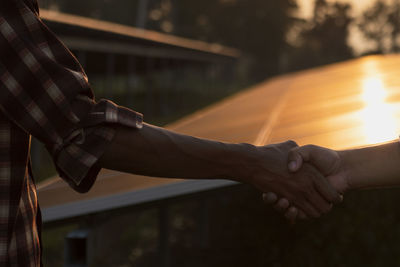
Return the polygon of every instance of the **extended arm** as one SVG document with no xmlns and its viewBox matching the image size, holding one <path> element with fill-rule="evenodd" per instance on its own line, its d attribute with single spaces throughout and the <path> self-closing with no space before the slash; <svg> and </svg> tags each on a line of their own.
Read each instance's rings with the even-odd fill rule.
<svg viewBox="0 0 400 267">
<path fill-rule="evenodd" d="M 254 146 L 247 144 L 231 144 L 208 140 L 180 134 L 158 127 L 147 124 L 144 124 L 141 130 L 132 129 L 123 127 L 118 127 L 116 137 L 100 160 L 100 165 L 105 168 L 149 176 L 176 178 L 208 178 L 212 179 L 223 178 L 236 180 L 241 182 L 245 182 L 241 177 L 248 175 L 252 166 L 256 161 L 256 150 Z"/>
<path fill-rule="evenodd" d="M 316 146 L 307 146 L 293 150 L 289 156 L 294 163 L 292 167 L 292 171 L 297 171 L 303 161 L 308 162 L 316 166 L 321 172 L 325 174 L 332 184 L 343 193 L 348 190 L 372 188 L 400 186 L 400 144 L 397 140 L 383 144 L 361 148 L 338 151 Z"/>
<path fill-rule="evenodd" d="M 338 153 L 342 161 L 344 171 L 346 175 L 347 183 L 348 184 L 347 189 L 360 189 L 384 187 L 389 187 L 400 186 L 400 145 L 398 141 L 380 145 L 356 149 L 340 151 Z"/>
<path fill-rule="evenodd" d="M 210 179 L 223 178 L 251 184 L 264 192 L 273 191 L 278 193 L 302 208 L 309 216 L 316 217 L 330 209 L 330 202 L 337 202 L 339 198 L 337 192 L 332 189 L 319 173 L 309 166 L 305 166 L 299 173 L 303 175 L 290 175 L 286 170 L 286 162 L 289 150 L 298 145 L 289 141 L 284 143 L 258 147 L 248 144 L 231 144 L 197 138 L 180 134 L 147 124 L 145 124 L 141 130 L 118 127 L 116 137 L 99 161 L 101 167 L 137 174 L 150 176 L 199 179 L 209 178 Z"/>
</svg>

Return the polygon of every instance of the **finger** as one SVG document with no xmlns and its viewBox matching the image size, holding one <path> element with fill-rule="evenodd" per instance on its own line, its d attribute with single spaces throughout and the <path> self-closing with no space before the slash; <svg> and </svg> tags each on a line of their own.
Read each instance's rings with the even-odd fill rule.
<svg viewBox="0 0 400 267">
<path fill-rule="evenodd" d="M 319 218 L 321 215 L 321 213 L 317 211 L 313 205 L 307 201 L 303 201 L 303 202 L 298 204 L 299 208 L 302 209 L 306 216 L 310 218 Z"/>
<path fill-rule="evenodd" d="M 289 220 L 292 224 L 295 223 L 299 210 L 295 207 L 293 206 L 289 208 L 286 212 L 284 216 Z"/>
<path fill-rule="evenodd" d="M 303 162 L 308 162 L 313 165 L 317 167 L 319 171 L 326 176 L 332 173 L 336 169 L 338 168 L 339 161 L 337 152 L 333 150 L 326 148 L 314 145 L 308 145 L 301 147 L 297 148 L 297 152 L 302 156 Z"/>
<path fill-rule="evenodd" d="M 289 169 L 293 172 L 295 172 L 299 170 L 304 162 L 309 162 L 313 164 L 318 166 L 319 161 L 315 158 L 315 155 L 320 155 L 322 151 L 324 152 L 325 150 L 321 150 L 321 148 L 317 146 L 313 145 L 305 145 L 305 146 L 293 148 L 289 153 L 288 157 L 289 161 Z"/>
<path fill-rule="evenodd" d="M 270 205 L 275 203 L 278 199 L 277 195 L 276 194 L 272 192 L 267 192 L 269 193 L 263 193 L 263 200 L 265 203 Z"/>
<path fill-rule="evenodd" d="M 335 204 L 342 202 L 343 198 L 343 196 L 333 188 L 326 178 L 322 177 L 318 178 L 314 180 L 315 189 L 317 190 L 317 191 L 327 202 Z"/>
<path fill-rule="evenodd" d="M 315 168 L 311 164 L 305 163 L 299 172 L 294 175 L 294 179 L 299 179 L 304 187 L 303 195 L 304 199 L 308 201 L 315 210 L 320 214 L 326 213 L 330 211 L 331 207 L 331 203 L 324 199 L 324 198 L 316 189 L 315 183 L 321 183 L 321 180 L 325 180 L 326 184 L 324 185 L 329 188 L 329 185 L 324 176 Z M 303 209 L 308 215 L 312 215 L 307 212 L 309 211 Z"/>
<path fill-rule="evenodd" d="M 299 152 L 300 147 L 296 147 L 289 151 L 288 158 L 288 167 L 289 171 L 294 172 L 298 171 L 301 167 L 303 163 L 303 158 Z"/>
<path fill-rule="evenodd" d="M 325 200 L 319 193 L 315 192 L 315 194 L 311 196 L 308 197 L 309 202 L 320 215 L 325 214 L 331 211 L 333 205 Z"/>
<path fill-rule="evenodd" d="M 282 198 L 274 205 L 274 209 L 281 213 L 285 211 L 289 208 L 290 204 L 288 200 L 284 198 Z"/>
<path fill-rule="evenodd" d="M 328 181 L 316 168 L 309 164 L 304 164 L 303 169 L 308 175 L 308 176 L 312 181 L 317 194 L 315 194 L 313 199 L 311 203 L 318 204 L 323 208 L 326 207 L 326 204 L 333 203 L 335 204 L 340 203 L 341 199 L 340 195 Z M 320 199 L 319 197 L 320 196 L 324 199 Z"/>
<path fill-rule="evenodd" d="M 300 171 L 296 176 L 301 177 L 305 176 L 310 183 L 311 181 L 310 187 L 305 197 L 320 214 L 328 213 L 332 208 L 331 201 L 325 199 L 323 195 L 317 190 L 317 186 L 322 187 L 327 191 L 331 186 L 322 174 L 315 168 L 309 164 L 305 164 Z M 336 194 L 337 199 L 339 198 L 339 194 L 335 190 L 331 188 L 334 191 L 330 194 Z"/>
</svg>

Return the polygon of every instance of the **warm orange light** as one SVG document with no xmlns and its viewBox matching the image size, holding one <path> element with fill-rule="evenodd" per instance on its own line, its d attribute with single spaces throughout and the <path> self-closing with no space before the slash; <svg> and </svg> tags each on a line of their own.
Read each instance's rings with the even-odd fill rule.
<svg viewBox="0 0 400 267">
<path fill-rule="evenodd" d="M 385 90 L 384 85 L 382 81 L 379 77 L 375 76 L 377 77 L 368 77 L 363 80 L 363 91 L 362 96 L 365 103 L 369 106 L 371 106 L 384 103 L 387 96 L 387 92 Z"/>
<path fill-rule="evenodd" d="M 362 98 L 365 104 L 365 108 L 359 113 L 363 122 L 364 134 L 367 144 L 373 144 L 392 140 L 397 138 L 398 134 L 396 131 L 395 111 L 393 106 L 385 101 L 386 100 L 388 93 L 383 81 L 378 75 L 373 76 L 367 76 L 362 83 Z M 369 68 L 374 68 L 374 66 L 368 65 Z M 376 73 L 375 69 L 374 73 Z"/>
</svg>

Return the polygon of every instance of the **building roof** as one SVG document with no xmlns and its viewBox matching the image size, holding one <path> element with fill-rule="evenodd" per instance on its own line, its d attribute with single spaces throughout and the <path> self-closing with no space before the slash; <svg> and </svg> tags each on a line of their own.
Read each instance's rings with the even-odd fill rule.
<svg viewBox="0 0 400 267">
<path fill-rule="evenodd" d="M 245 142 L 261 145 L 279 142 L 291 139 L 302 145 L 311 143 L 336 149 L 355 147 L 396 139 L 400 130 L 400 69 L 400 55 L 366 57 L 345 62 L 282 76 L 267 81 L 250 88 L 168 126 L 171 130 L 200 137 L 235 143 Z M 186 181 L 144 177 L 105 170 L 100 175 L 92 191 L 85 195 L 79 195 L 58 179 L 54 179 L 39 185 L 39 196 L 45 222 L 108 210 L 113 208 L 139 204 L 171 197 L 233 185 L 231 181 Z"/>
<path fill-rule="evenodd" d="M 54 30 L 70 49 L 76 49 L 93 51 L 108 52 L 146 56 L 159 57 L 176 57 L 184 59 L 208 60 L 235 59 L 240 56 L 240 51 L 236 49 L 217 44 L 213 44 L 204 42 L 157 32 L 94 19 L 42 9 L 41 16 L 48 26 Z"/>
</svg>

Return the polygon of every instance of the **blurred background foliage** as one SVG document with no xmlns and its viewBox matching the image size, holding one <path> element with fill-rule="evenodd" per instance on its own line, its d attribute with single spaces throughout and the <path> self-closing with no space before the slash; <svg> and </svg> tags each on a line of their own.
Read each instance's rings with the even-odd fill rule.
<svg viewBox="0 0 400 267">
<path fill-rule="evenodd" d="M 360 14 L 353 12 L 352 3 L 341 1 L 315 0 L 312 15 L 306 18 L 299 16 L 299 3 L 295 0 L 206 0 L 200 1 L 170 0 L 87 0 L 83 2 L 78 0 L 41 0 L 41 6 L 47 8 L 94 18 L 101 19 L 204 41 L 218 43 L 240 49 L 244 54 L 243 60 L 247 63 L 251 77 L 255 81 L 259 81 L 273 75 L 344 60 L 360 55 L 354 52 L 354 45 L 349 44 L 349 35 L 356 31 L 362 41 L 369 43 L 369 49 L 364 49 L 363 53 L 385 53 L 396 52 L 399 46 L 400 22 L 400 0 L 387 1 L 378 0 Z"/>
<path fill-rule="evenodd" d="M 373 42 L 376 48 L 375 53 L 385 53 L 398 52 L 400 43 L 400 1 L 396 0 L 389 3 L 386 1 L 378 0 L 369 9 L 365 11 L 359 19 L 357 25 L 366 38 Z"/>
</svg>

